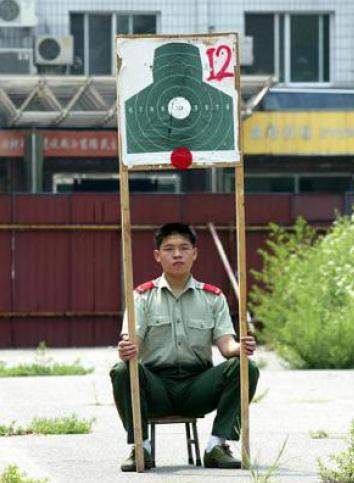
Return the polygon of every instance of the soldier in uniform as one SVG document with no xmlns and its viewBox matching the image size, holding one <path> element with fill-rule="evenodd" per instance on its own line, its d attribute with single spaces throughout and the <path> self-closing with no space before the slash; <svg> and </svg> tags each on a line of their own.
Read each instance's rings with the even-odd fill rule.
<svg viewBox="0 0 354 483">
<path fill-rule="evenodd" d="M 248 356 L 252 356 L 257 346 L 254 337 L 249 335 L 237 342 L 226 299 L 219 288 L 196 280 L 190 272 L 197 257 L 196 234 L 190 226 L 179 223 L 169 223 L 161 227 L 155 234 L 156 248 L 153 256 L 163 269 L 161 277 L 138 286 L 135 291 L 136 341 L 128 340 L 127 317 L 125 313 L 122 332 L 118 347 L 119 361 L 111 370 L 114 397 L 119 415 L 127 432 L 128 444 L 134 444 L 134 438 L 128 360 L 138 356 L 144 454 L 146 470 L 152 467 L 151 448 L 148 438 L 147 417 L 164 416 L 175 414 L 186 416 L 206 414 L 216 409 L 216 414 L 203 459 L 204 467 L 231 468 L 240 468 L 241 463 L 234 458 L 226 441 L 239 439 L 240 417 L 240 350 L 245 351 Z M 249 361 L 249 395 L 251 400 L 255 393 L 259 372 L 253 363 Z M 121 465 L 122 471 L 136 471 L 134 445 L 129 456 Z M 212 343 L 227 360 L 216 366 L 212 365 Z"/>
</svg>

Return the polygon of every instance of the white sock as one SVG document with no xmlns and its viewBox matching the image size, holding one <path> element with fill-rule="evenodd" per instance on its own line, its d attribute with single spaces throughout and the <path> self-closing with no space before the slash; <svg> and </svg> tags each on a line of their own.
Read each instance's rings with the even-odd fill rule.
<svg viewBox="0 0 354 483">
<path fill-rule="evenodd" d="M 206 452 L 211 452 L 214 447 L 218 445 L 222 445 L 225 443 L 226 439 L 222 437 L 211 435 L 210 436 L 206 446 Z"/>
<path fill-rule="evenodd" d="M 143 441 L 143 446 L 150 454 L 151 452 L 151 446 L 150 441 L 151 440 L 147 439 Z"/>
</svg>

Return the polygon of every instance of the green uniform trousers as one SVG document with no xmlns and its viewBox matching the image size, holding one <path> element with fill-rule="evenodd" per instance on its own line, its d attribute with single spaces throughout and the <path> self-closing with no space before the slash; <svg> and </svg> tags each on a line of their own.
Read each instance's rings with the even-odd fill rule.
<svg viewBox="0 0 354 483">
<path fill-rule="evenodd" d="M 171 368 L 159 369 L 149 368 L 139 363 L 139 376 L 143 440 L 148 439 L 147 417 L 175 415 L 190 416 L 204 415 L 216 409 L 216 416 L 213 423 L 212 434 L 230 440 L 238 440 L 240 432 L 240 363 L 239 358 L 231 358 L 216 366 L 203 370 L 195 368 Z M 133 420 L 132 415 L 129 370 L 129 364 L 125 362 L 118 362 L 110 372 L 115 402 L 124 427 L 127 432 L 128 444 L 134 444 Z M 259 375 L 259 370 L 253 363 L 249 361 L 249 395 L 251 400 L 255 392 Z"/>
</svg>

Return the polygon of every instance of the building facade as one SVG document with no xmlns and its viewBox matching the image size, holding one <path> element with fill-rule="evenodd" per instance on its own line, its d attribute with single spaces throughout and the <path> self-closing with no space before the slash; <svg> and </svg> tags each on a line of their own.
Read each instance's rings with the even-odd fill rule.
<svg viewBox="0 0 354 483">
<path fill-rule="evenodd" d="M 115 132 L 115 69 L 114 34 L 119 33 L 151 33 L 174 34 L 224 32 L 239 32 L 241 36 L 241 60 L 242 66 L 241 89 L 243 101 L 246 190 L 250 192 L 308 193 L 317 192 L 345 193 L 353 190 L 354 135 L 349 114 L 354 108 L 354 4 L 348 0 L 243 0 L 236 2 L 229 0 L 197 0 L 193 1 L 157 0 L 69 0 L 0 0 L 0 188 L 2 192 L 25 191 L 42 192 L 117 190 L 118 184 Z M 176 172 L 132 175 L 132 190 L 168 192 L 193 191 L 229 192 L 233 190 L 233 171 L 220 169 L 182 174 Z M 315 134 L 318 124 L 321 132 Z"/>
</svg>

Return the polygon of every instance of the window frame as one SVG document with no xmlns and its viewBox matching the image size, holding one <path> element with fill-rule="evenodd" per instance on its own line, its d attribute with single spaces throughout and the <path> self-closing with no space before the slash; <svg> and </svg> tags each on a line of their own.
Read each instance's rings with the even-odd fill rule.
<svg viewBox="0 0 354 483">
<path fill-rule="evenodd" d="M 156 33 L 159 33 L 160 29 L 160 12 L 154 11 L 135 11 L 137 12 L 125 11 L 70 11 L 70 29 L 71 27 L 71 14 L 83 15 L 83 63 L 84 61 L 83 72 L 81 75 L 88 76 L 97 75 L 95 74 L 90 74 L 89 65 L 89 15 L 111 15 L 111 25 L 112 41 L 111 48 L 112 52 L 111 59 L 111 65 L 110 74 L 106 75 L 115 75 L 116 66 L 115 43 L 115 39 L 117 27 L 117 16 L 124 15 L 128 17 L 128 26 L 129 34 L 133 34 L 133 17 L 144 15 L 155 16 L 156 22 Z"/>
<path fill-rule="evenodd" d="M 291 194 L 295 195 L 302 194 L 311 194 L 311 192 L 303 191 L 300 190 L 300 179 L 307 178 L 344 178 L 350 180 L 354 187 L 354 174 L 350 172 L 322 172 L 318 171 L 300 172 L 296 172 L 290 173 L 277 171 L 273 173 L 245 173 L 245 181 L 250 178 L 254 179 L 275 178 L 291 178 L 294 182 L 294 191 L 290 192 L 274 192 L 268 191 L 250 192 L 245 190 L 245 194 Z M 223 187 L 224 192 L 228 193 L 232 192 L 234 184 L 234 179 L 235 173 L 232 171 L 224 174 Z"/>
<path fill-rule="evenodd" d="M 259 12 L 251 11 L 244 12 L 245 28 L 246 32 L 246 21 L 247 15 L 267 15 L 272 14 L 274 19 L 273 26 L 274 45 L 273 58 L 273 73 L 268 74 L 276 76 L 278 85 L 281 86 L 304 87 L 330 87 L 333 82 L 333 67 L 332 56 L 334 41 L 334 21 L 332 12 L 305 11 L 279 12 L 273 12 L 263 11 Z M 329 77 L 328 81 L 321 80 L 306 82 L 296 82 L 291 80 L 291 16 L 295 15 L 313 15 L 317 16 L 319 24 L 319 31 L 318 42 L 319 50 L 318 54 L 319 68 L 319 78 L 323 80 L 325 63 L 324 52 L 325 45 L 324 32 L 324 17 L 328 15 L 329 38 L 328 40 L 329 44 L 328 61 Z M 284 44 L 279 43 L 282 36 Z M 280 57 L 283 52 L 283 58 Z M 281 24 L 283 29 L 281 32 Z"/>
</svg>

